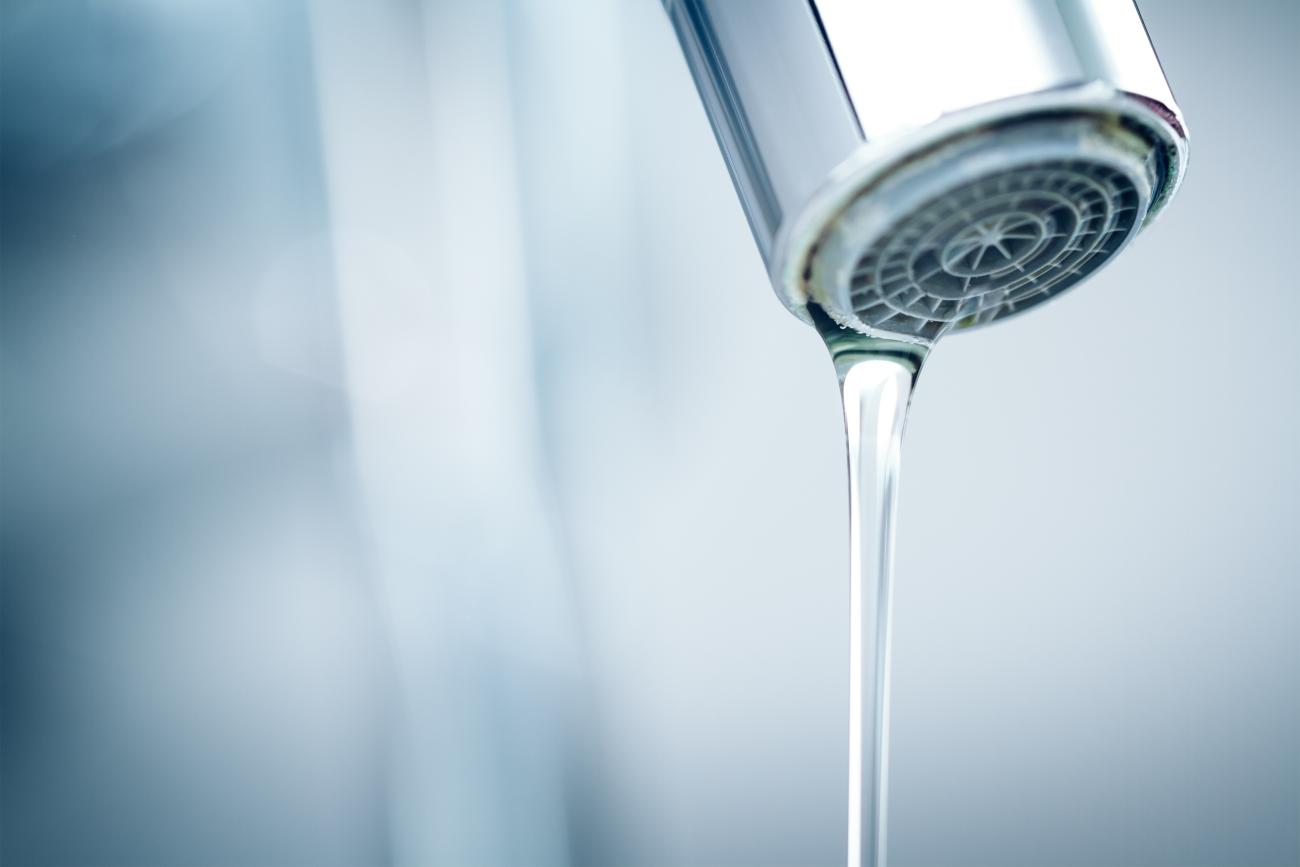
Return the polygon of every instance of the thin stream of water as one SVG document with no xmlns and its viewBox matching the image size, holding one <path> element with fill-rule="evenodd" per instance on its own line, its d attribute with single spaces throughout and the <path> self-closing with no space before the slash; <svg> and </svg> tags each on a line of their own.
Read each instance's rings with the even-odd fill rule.
<svg viewBox="0 0 1300 867">
<path fill-rule="evenodd" d="M 894 527 L 901 440 L 911 394 L 928 350 L 925 346 L 869 337 L 838 326 L 817 309 L 809 308 L 831 354 L 840 383 L 845 421 L 849 476 L 850 526 L 850 630 L 848 867 L 885 867 L 887 846 L 887 798 L 889 743 L 891 608 Z"/>
</svg>

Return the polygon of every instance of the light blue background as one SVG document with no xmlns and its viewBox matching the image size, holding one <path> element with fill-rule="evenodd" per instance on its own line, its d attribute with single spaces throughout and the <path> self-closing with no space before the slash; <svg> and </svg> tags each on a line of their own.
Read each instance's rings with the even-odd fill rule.
<svg viewBox="0 0 1300 867">
<path fill-rule="evenodd" d="M 669 26 L 656 2 L 168 2 L 84 3 L 6 2 L 3 35 L 0 382 L 3 417 L 0 857 L 5 865 L 803 865 L 839 864 L 844 844 L 846 628 L 844 463 L 833 375 L 817 338 L 774 299 Z M 906 442 L 897 563 L 891 863 L 896 867 L 1279 867 L 1300 863 L 1300 299 L 1295 278 L 1300 15 L 1294 2 L 1144 2 L 1141 9 L 1193 132 L 1188 182 L 1164 217 L 1089 285 L 1029 316 L 943 343 L 922 376 Z"/>
</svg>

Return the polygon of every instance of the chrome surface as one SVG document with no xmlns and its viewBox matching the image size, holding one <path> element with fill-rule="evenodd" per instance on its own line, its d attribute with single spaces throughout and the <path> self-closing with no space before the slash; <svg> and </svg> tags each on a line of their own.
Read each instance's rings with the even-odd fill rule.
<svg viewBox="0 0 1300 867">
<path fill-rule="evenodd" d="M 811 250 L 828 225 L 862 189 L 910 158 L 964 135 L 1017 120 L 1068 114 L 1116 122 L 1145 137 L 1162 159 L 1146 220 L 1155 217 L 1179 183 L 1186 159 L 1186 130 L 1136 7 L 1128 0 L 986 0 L 977 4 L 920 0 L 866 5 L 848 0 L 750 0 L 665 0 L 774 286 L 791 311 L 806 318 L 805 272 Z"/>
</svg>

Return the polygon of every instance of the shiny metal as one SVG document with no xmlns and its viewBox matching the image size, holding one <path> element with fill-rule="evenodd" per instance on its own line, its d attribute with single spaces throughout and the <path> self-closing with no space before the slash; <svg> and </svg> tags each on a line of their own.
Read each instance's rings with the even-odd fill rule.
<svg viewBox="0 0 1300 867">
<path fill-rule="evenodd" d="M 1085 119 L 1138 136 L 1150 149 L 1155 165 L 1144 225 L 1157 215 L 1179 184 L 1186 162 L 1187 132 L 1137 10 L 1130 0 L 947 0 L 915 0 L 869 3 L 857 0 L 665 0 L 776 291 L 790 309 L 807 320 L 809 259 L 827 228 L 862 191 L 910 161 L 970 135 L 1048 118 Z M 840 322 L 858 325 L 851 313 L 830 308 Z"/>
</svg>

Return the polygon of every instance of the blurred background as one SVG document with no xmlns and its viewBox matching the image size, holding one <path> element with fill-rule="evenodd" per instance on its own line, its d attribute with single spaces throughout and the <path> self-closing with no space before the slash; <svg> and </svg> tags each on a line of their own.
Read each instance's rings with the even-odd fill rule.
<svg viewBox="0 0 1300 867">
<path fill-rule="evenodd" d="M 379 0 L 5 0 L 0 24 L 0 861 L 12 867 L 227 867 L 836 865 L 843 861 L 847 658 L 845 470 L 835 380 L 818 338 L 775 300 L 667 19 L 655 0 Z M 1184 191 L 1158 224 L 1084 289 L 1027 317 L 945 342 L 926 368 L 908 428 L 897 555 L 891 853 L 894 867 L 1278 867 L 1300 863 L 1300 300 L 1295 281 L 1300 6 L 1290 1 L 1144 0 L 1141 9 L 1193 131 L 1192 161 Z"/>
</svg>

